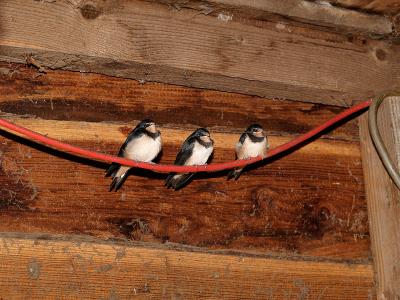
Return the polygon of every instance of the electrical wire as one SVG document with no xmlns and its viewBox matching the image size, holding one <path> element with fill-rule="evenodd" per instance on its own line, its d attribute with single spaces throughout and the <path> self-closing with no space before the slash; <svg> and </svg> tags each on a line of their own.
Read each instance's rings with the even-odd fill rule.
<svg viewBox="0 0 400 300">
<path fill-rule="evenodd" d="M 397 171 L 391 158 L 389 157 L 388 152 L 380 134 L 377 122 L 378 112 L 380 106 L 385 99 L 392 96 L 400 96 L 400 92 L 393 91 L 381 95 L 376 98 L 372 103 L 370 107 L 368 117 L 369 127 L 369 131 L 373 142 L 380 158 L 388 173 L 393 181 L 396 185 L 400 191 L 400 176 L 399 171 Z"/>
<path fill-rule="evenodd" d="M 19 134 L 33 141 L 61 151 L 93 160 L 106 162 L 109 163 L 114 162 L 122 165 L 149 170 L 156 172 L 165 173 L 175 172 L 179 173 L 200 172 L 214 172 L 238 167 L 242 167 L 263 160 L 260 156 L 254 158 L 242 160 L 238 160 L 222 163 L 216 163 L 207 165 L 187 166 L 183 166 L 160 164 L 145 163 L 92 151 L 78 147 L 50 138 L 38 133 L 12 123 L 0 118 L 0 127 L 6 128 L 11 131 Z M 298 137 L 291 141 L 269 151 L 265 159 L 270 158 L 281 153 L 292 149 L 299 145 L 309 141 L 330 127 L 365 109 L 371 104 L 371 99 L 345 110 L 321 125 Z"/>
</svg>

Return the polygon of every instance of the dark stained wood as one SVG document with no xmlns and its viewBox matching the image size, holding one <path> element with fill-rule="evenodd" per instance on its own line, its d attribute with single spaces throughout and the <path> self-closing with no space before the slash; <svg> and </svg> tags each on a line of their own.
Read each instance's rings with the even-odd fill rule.
<svg viewBox="0 0 400 300">
<path fill-rule="evenodd" d="M 367 197 L 369 220 L 371 235 L 371 244 L 373 255 L 376 277 L 378 299 L 400 299 L 400 271 L 398 267 L 400 259 L 400 192 L 390 178 L 380 160 L 377 154 L 369 135 L 368 126 L 368 117 L 364 115 L 360 122 L 360 127 L 361 145 Z M 400 169 L 400 97 L 392 97 L 383 103 L 380 110 L 378 120 L 381 134 L 392 160 L 395 164 L 397 169 Z"/>
<path fill-rule="evenodd" d="M 317 104 L 278 100 L 272 100 L 253 96 L 183 87 L 174 85 L 151 83 L 142 84 L 136 81 L 94 74 L 83 74 L 65 71 L 49 71 L 45 74 L 37 72 L 37 68 L 14 64 L 0 63 L 0 112 L 22 115 L 26 114 L 44 119 L 101 122 L 129 122 L 150 117 L 162 125 L 178 126 L 182 128 L 193 126 L 229 128 L 231 132 L 239 133 L 253 122 L 261 123 L 269 133 L 282 135 L 303 133 L 331 118 L 340 112 L 342 108 Z M 353 120 L 344 124 L 332 132 L 327 132 L 325 137 L 353 141 L 358 140 L 358 124 Z"/>
<path fill-rule="evenodd" d="M 196 299 L 356 299 L 374 298 L 374 291 L 371 265 L 366 264 L 351 265 L 344 263 L 284 260 L 260 256 L 239 256 L 229 254 L 179 251 L 172 250 L 165 246 L 161 247 L 146 248 L 137 243 L 110 243 L 93 239 L 62 236 L 12 235 L 2 233 L 0 237 L 0 257 L 2 264 L 0 271 L 0 286 L 2 297 L 8 299 L 17 297 L 29 299 Z"/>
<path fill-rule="evenodd" d="M 0 2 L 1 33 L 0 38 L 0 60 L 22 62 L 28 60 L 42 69 L 50 68 L 103 73 L 115 76 L 163 82 L 264 96 L 348 106 L 354 101 L 370 97 L 381 91 L 393 88 L 398 83 L 391 75 L 392 56 L 396 49 L 392 49 L 389 43 L 364 39 L 360 41 L 346 35 L 328 33 L 321 31 L 300 29 L 293 31 L 284 24 L 238 18 L 208 16 L 197 11 L 183 9 L 179 10 L 169 8 L 165 5 L 140 1 L 95 1 L 83 6 L 75 1 L 33 1 L 12 0 Z"/>
<path fill-rule="evenodd" d="M 164 175 L 141 174 L 144 176 L 131 175 L 121 191 L 116 193 L 108 193 L 109 178 L 104 178 L 104 165 L 84 163 L 78 159 L 64 159 L 17 143 L 9 138 L 8 134 L 3 134 L 0 143 L 2 173 L 0 177 L 3 205 L 0 211 L 1 218 L 0 231 L 67 233 L 82 233 L 107 238 L 123 238 L 161 243 L 166 241 L 216 249 L 234 249 L 284 255 L 308 255 L 338 259 L 369 259 L 369 238 L 362 172 L 358 142 L 325 139 L 319 140 L 284 158 L 261 168 L 251 171 L 236 182 L 227 182 L 222 174 L 203 175 L 179 192 L 167 190 L 163 185 Z M 14 122 L 56 138 L 102 152 L 115 153 L 134 123 L 112 124 L 103 122 L 59 121 L 10 117 Z M 222 127 L 211 129 L 216 145 L 214 162 L 225 161 L 233 159 L 233 145 L 239 136 Z M 180 144 L 191 129 L 177 129 L 163 125 L 162 132 L 165 145 L 161 162 L 172 162 Z M 274 147 L 287 141 L 293 137 L 270 136 L 270 142 Z"/>
</svg>

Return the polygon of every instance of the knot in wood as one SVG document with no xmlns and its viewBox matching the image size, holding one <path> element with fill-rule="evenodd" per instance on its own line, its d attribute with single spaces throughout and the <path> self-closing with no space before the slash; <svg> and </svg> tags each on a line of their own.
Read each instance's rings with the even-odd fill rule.
<svg viewBox="0 0 400 300">
<path fill-rule="evenodd" d="M 386 52 L 382 49 L 377 49 L 375 53 L 377 59 L 381 61 L 384 61 L 385 60 L 387 55 L 386 56 Z"/>
<path fill-rule="evenodd" d="M 102 11 L 92 3 L 87 3 L 80 8 L 82 16 L 86 19 L 91 19 L 89 20 L 95 19 L 100 15 Z"/>
</svg>

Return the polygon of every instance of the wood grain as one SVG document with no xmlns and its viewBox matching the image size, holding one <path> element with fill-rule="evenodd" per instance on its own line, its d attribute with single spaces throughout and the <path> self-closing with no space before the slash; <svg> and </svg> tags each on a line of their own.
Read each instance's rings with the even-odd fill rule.
<svg viewBox="0 0 400 300">
<path fill-rule="evenodd" d="M 14 0 L 0 2 L 1 31 L 0 38 L 0 60 L 24 62 L 28 53 L 44 68 L 61 68 L 84 72 L 95 72 L 124 77 L 178 84 L 257 95 L 347 106 L 354 100 L 360 100 L 372 96 L 379 91 L 392 88 L 395 84 L 390 72 L 392 56 L 395 51 L 388 43 L 364 40 L 361 44 L 346 36 L 320 32 L 298 34 L 283 26 L 258 21 L 252 22 L 233 17 L 226 22 L 217 17 L 204 15 L 196 11 L 183 9 L 179 11 L 171 9 L 164 5 L 137 1 L 92 1 L 86 4 L 75 1 L 31 1 Z"/>
<path fill-rule="evenodd" d="M 276 0 L 255 0 L 251 1 L 241 0 L 209 0 L 205 1 L 191 0 L 147 0 L 152 2 L 165 3 L 177 9 L 187 8 L 194 9 L 209 15 L 217 15 L 221 13 L 236 15 L 242 15 L 248 18 L 253 18 L 257 20 L 266 20 L 277 19 L 275 15 L 285 16 L 280 21 L 286 23 L 287 19 L 300 21 L 302 23 L 318 25 L 342 32 L 371 34 L 382 35 L 388 35 L 392 33 L 392 25 L 390 19 L 383 16 L 373 15 L 353 10 L 339 8 L 326 3 L 300 0 L 288 0 L 284 1 Z"/>
<path fill-rule="evenodd" d="M 140 245 L 128 243 L 109 243 L 97 240 L 74 237 L 73 239 L 31 235 L 23 236 L 8 235 L 3 233 L 0 239 L 0 257 L 3 265 L 0 271 L 0 282 L 1 296 L 8 299 L 16 297 L 34 299 L 74 299 L 78 298 L 91 299 L 191 299 L 195 298 L 210 299 L 364 299 L 374 296 L 371 265 L 353 265 L 324 262 L 281 260 L 263 257 L 252 257 L 223 254 L 195 252 L 172 251 L 168 247 L 144 248 Z"/>
<path fill-rule="evenodd" d="M 386 172 L 376 152 L 369 135 L 367 116 L 363 116 L 360 122 L 361 145 L 365 178 L 372 247 L 377 284 L 378 299 L 398 299 L 400 296 L 400 271 L 399 267 L 400 255 L 400 193 Z M 398 169 L 400 166 L 400 112 L 399 97 L 393 97 L 382 104 L 378 118 L 381 134 L 392 159 L 396 164 Z"/>
<path fill-rule="evenodd" d="M 254 122 L 260 123 L 271 134 L 279 135 L 300 134 L 312 129 L 341 112 L 343 108 L 324 105 L 280 100 L 280 101 L 239 94 L 197 89 L 165 84 L 147 83 L 96 74 L 83 74 L 66 71 L 47 71 L 47 73 L 38 73 L 37 68 L 14 64 L 0 63 L 0 112 L 38 117 L 43 119 L 99 122 L 129 122 L 150 117 L 159 124 L 183 128 L 198 126 L 205 127 L 219 127 L 238 134 Z M 330 132 L 326 132 L 325 137 L 353 141 L 358 140 L 358 121 L 352 120 Z"/>
<path fill-rule="evenodd" d="M 108 193 L 109 178 L 103 178 L 105 166 L 54 153 L 50 154 L 16 143 L 6 133 L 0 144 L 2 159 L 0 179 L 2 198 L 0 231 L 67 233 L 83 233 L 106 238 L 124 238 L 162 243 L 166 241 L 209 248 L 237 249 L 249 252 L 278 253 L 282 255 L 300 255 L 326 257 L 339 260 L 366 260 L 369 256 L 369 240 L 361 163 L 358 143 L 328 139 L 319 140 L 282 159 L 248 173 L 236 182 L 227 182 L 224 174 L 201 175 L 182 191 L 175 192 L 164 188 L 163 183 L 164 176 L 141 173 L 131 175 L 119 193 Z M 117 124 L 46 120 L 10 117 L 13 121 L 44 134 L 91 149 L 115 154 L 133 124 Z M 214 161 L 227 161 L 234 157 L 233 146 L 239 136 L 217 128 L 211 128 L 216 147 Z M 180 144 L 191 130 L 166 127 L 161 127 L 164 143 L 162 162 L 172 162 Z M 272 147 L 287 141 L 292 137 L 270 136 Z"/>
<path fill-rule="evenodd" d="M 399 1 L 395 0 L 328 0 L 330 3 L 344 7 L 350 8 L 362 11 L 374 12 L 374 13 L 394 15 L 400 12 L 400 5 Z"/>
</svg>

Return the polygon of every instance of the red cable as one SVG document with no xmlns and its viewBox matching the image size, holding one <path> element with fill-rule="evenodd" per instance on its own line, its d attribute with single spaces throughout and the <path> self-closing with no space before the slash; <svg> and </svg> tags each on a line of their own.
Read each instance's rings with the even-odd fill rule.
<svg viewBox="0 0 400 300">
<path fill-rule="evenodd" d="M 155 164 L 139 162 L 115 156 L 100 153 L 88 150 L 65 143 L 45 136 L 14 124 L 0 118 L 0 126 L 20 134 L 34 141 L 48 146 L 61 151 L 91 159 L 110 163 L 113 162 L 128 166 L 150 170 L 161 173 L 178 172 L 213 172 L 238 167 L 242 167 L 262 160 L 261 156 L 244 160 L 237 160 L 229 162 L 198 166 L 183 166 Z M 293 148 L 317 135 L 326 129 L 353 114 L 367 108 L 373 100 L 369 100 L 347 109 L 321 125 L 287 143 L 280 146 L 269 151 L 267 158 L 271 157 Z"/>
</svg>

